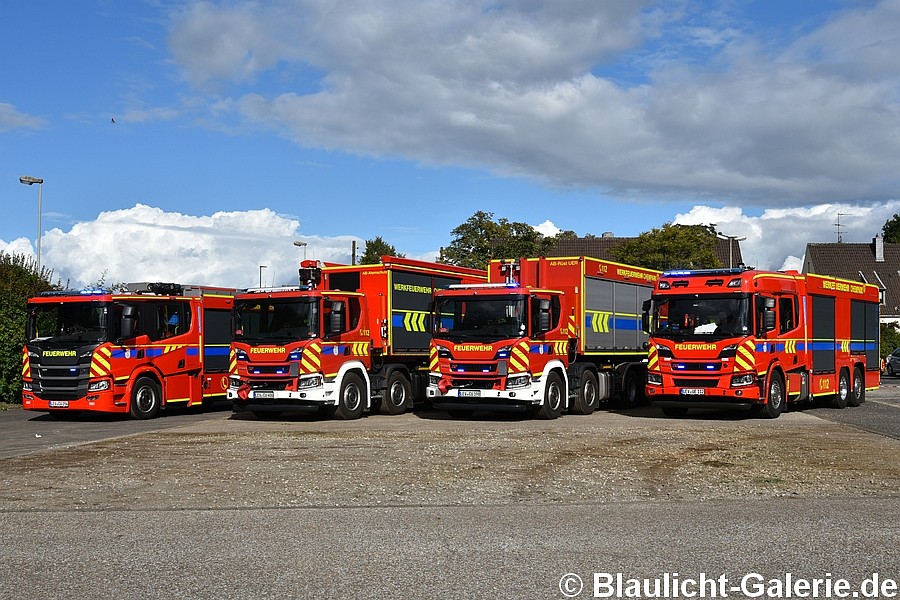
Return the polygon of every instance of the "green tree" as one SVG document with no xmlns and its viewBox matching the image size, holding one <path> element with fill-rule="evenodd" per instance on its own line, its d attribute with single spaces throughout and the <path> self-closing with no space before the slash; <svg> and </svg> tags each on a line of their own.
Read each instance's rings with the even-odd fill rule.
<svg viewBox="0 0 900 600">
<path fill-rule="evenodd" d="M 622 263 L 660 270 L 680 268 L 717 268 L 723 266 L 715 253 L 717 238 L 714 225 L 680 225 L 670 223 L 641 234 L 635 238 L 625 240 L 618 246 L 612 249 L 611 253 Z"/>
<path fill-rule="evenodd" d="M 377 236 L 371 240 L 366 240 L 364 251 L 359 260 L 359 264 L 376 264 L 380 262 L 381 256 L 386 255 L 401 257 L 405 257 L 405 254 L 399 254 L 394 246 L 389 244 L 383 240 L 381 236 Z"/>
<path fill-rule="evenodd" d="M 892 218 L 886 221 L 882 229 L 884 242 L 889 243 L 900 243 L 900 214 L 894 214 Z"/>
<path fill-rule="evenodd" d="M 880 352 L 881 358 L 884 358 L 894 350 L 900 347 L 900 329 L 896 323 L 884 323 L 880 324 Z"/>
<path fill-rule="evenodd" d="M 0 401 L 10 403 L 21 403 L 22 348 L 25 342 L 25 328 L 27 299 L 40 293 L 60 287 L 51 285 L 52 271 L 43 266 L 38 273 L 35 260 L 21 255 L 11 255 L 0 251 Z"/>
<path fill-rule="evenodd" d="M 505 258 L 531 257 L 542 255 L 552 238 L 544 238 L 534 227 L 522 222 L 511 222 L 504 217 L 495 221 L 493 212 L 476 211 L 468 220 L 451 231 L 453 238 L 449 246 L 441 248 L 439 262 L 460 266 L 485 269 L 493 258 Z"/>
</svg>

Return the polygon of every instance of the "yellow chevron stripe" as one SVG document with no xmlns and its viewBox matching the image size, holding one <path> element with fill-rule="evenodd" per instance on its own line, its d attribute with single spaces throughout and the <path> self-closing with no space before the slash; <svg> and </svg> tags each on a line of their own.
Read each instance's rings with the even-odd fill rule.
<svg viewBox="0 0 900 600">
<path fill-rule="evenodd" d="M 22 377 L 30 377 L 30 362 L 27 350 L 23 345 L 22 364 Z"/>
<path fill-rule="evenodd" d="M 659 364 L 658 351 L 656 345 L 650 345 L 648 355 L 648 370 L 654 370 L 654 371 L 659 369 Z"/>
<path fill-rule="evenodd" d="M 429 371 L 435 372 L 439 370 L 439 362 L 437 349 L 435 346 L 431 346 L 429 356 Z"/>
<path fill-rule="evenodd" d="M 232 347 L 229 354 L 229 374 L 237 374 L 237 365 L 236 352 Z"/>
</svg>

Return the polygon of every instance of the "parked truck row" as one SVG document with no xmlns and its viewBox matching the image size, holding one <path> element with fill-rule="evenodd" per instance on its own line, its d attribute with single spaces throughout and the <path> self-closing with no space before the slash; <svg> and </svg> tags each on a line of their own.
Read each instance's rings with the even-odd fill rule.
<svg viewBox="0 0 900 600">
<path fill-rule="evenodd" d="M 128 284 L 126 292 L 50 292 L 30 300 L 22 367 L 24 408 L 63 416 L 79 411 L 128 412 L 135 418 L 151 418 L 168 404 L 196 405 L 215 400 L 230 400 L 235 411 L 267 418 L 290 412 L 325 412 L 337 418 L 356 419 L 368 410 L 397 415 L 424 401 L 457 417 L 480 411 L 514 411 L 552 420 L 564 412 L 589 414 L 614 397 L 631 406 L 646 398 L 672 416 L 683 416 L 690 408 L 741 407 L 777 418 L 785 404 L 828 397 L 836 407 L 859 404 L 880 382 L 878 343 L 878 288 L 870 285 L 814 275 L 735 269 L 660 272 L 587 257 L 531 258 L 491 261 L 487 271 L 386 256 L 376 265 L 329 265 L 303 260 L 298 273 L 298 285 L 243 290 L 158 283 Z"/>
</svg>

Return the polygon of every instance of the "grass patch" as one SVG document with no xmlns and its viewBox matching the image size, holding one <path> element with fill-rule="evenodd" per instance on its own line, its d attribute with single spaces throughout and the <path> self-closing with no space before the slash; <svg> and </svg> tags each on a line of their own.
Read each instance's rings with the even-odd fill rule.
<svg viewBox="0 0 900 600">
<path fill-rule="evenodd" d="M 9 403 L 0 401 L 0 411 L 15 409 L 20 409 L 22 404 L 16 403 Z"/>
</svg>

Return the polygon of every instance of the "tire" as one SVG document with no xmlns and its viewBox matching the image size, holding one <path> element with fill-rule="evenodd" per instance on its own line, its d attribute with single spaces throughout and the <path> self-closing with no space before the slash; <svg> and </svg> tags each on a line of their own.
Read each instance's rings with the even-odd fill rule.
<svg viewBox="0 0 900 600">
<path fill-rule="evenodd" d="M 346 420 L 353 420 L 361 417 L 365 409 L 367 393 L 365 384 L 361 377 L 355 373 L 349 372 L 344 377 L 341 386 L 337 406 L 335 406 L 333 416 L 339 419 Z"/>
<path fill-rule="evenodd" d="M 162 398 L 160 388 L 156 381 L 148 377 L 140 377 L 133 386 L 132 391 L 130 405 L 130 413 L 134 419 L 148 419 L 155 418 L 160 411 Z"/>
<path fill-rule="evenodd" d="M 686 407 L 669 406 L 662 407 L 662 411 L 665 416 L 670 417 L 676 418 L 683 417 L 687 414 L 688 410 Z"/>
<path fill-rule="evenodd" d="M 864 376 L 861 369 L 857 367 L 854 370 L 853 381 L 851 391 L 848 400 L 848 405 L 852 407 L 859 407 L 865 400 L 865 385 Z"/>
<path fill-rule="evenodd" d="M 565 387 L 559 375 L 555 372 L 551 372 L 547 377 L 543 404 L 535 408 L 535 417 L 546 420 L 555 419 L 561 415 L 565 396 Z"/>
<path fill-rule="evenodd" d="M 394 370 L 388 378 L 387 385 L 380 402 L 379 412 L 386 415 L 394 415 L 401 414 L 407 411 L 412 401 L 412 387 L 410 382 L 405 373 L 399 370 Z"/>
<path fill-rule="evenodd" d="M 785 388 L 783 378 L 779 373 L 776 372 L 771 374 L 767 390 L 766 403 L 758 408 L 758 412 L 759 416 L 769 419 L 777 418 L 782 413 L 785 403 Z"/>
<path fill-rule="evenodd" d="M 849 375 L 846 369 L 842 369 L 839 376 L 838 385 L 837 390 L 832 399 L 831 406 L 836 409 L 843 409 L 847 407 L 850 394 L 850 380 Z"/>
<path fill-rule="evenodd" d="M 599 393 L 597 376 L 593 371 L 585 370 L 581 375 L 581 382 L 574 401 L 570 410 L 573 414 L 588 415 L 594 412 L 599 406 Z"/>
<path fill-rule="evenodd" d="M 625 379 L 622 395 L 622 403 L 624 408 L 636 408 L 640 402 L 642 395 L 639 383 L 639 378 L 631 372 Z"/>
</svg>

